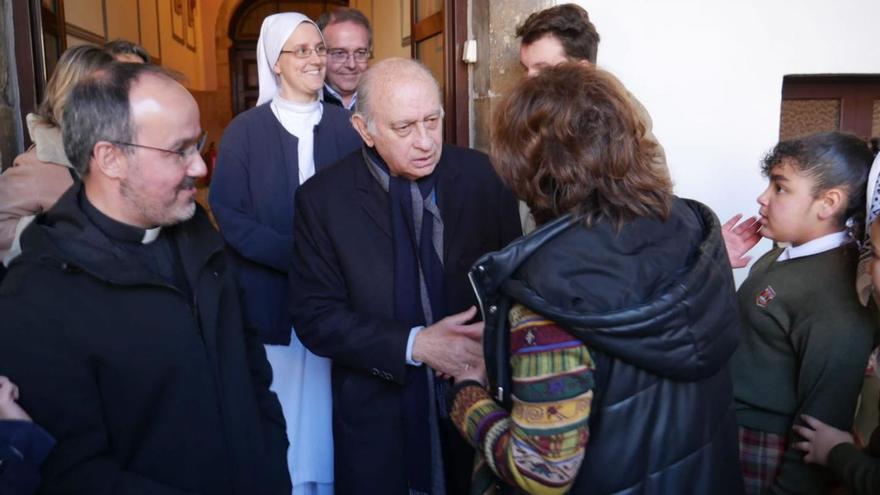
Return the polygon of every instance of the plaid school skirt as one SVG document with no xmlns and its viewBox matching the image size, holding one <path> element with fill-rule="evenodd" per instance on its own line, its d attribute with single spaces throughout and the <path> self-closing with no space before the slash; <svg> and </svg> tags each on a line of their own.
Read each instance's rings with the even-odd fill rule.
<svg viewBox="0 0 880 495">
<path fill-rule="evenodd" d="M 740 464 L 744 479 L 745 491 L 746 495 L 760 495 L 772 485 L 778 473 L 782 458 L 787 446 L 786 438 L 781 435 L 746 428 L 739 426 L 738 431 Z"/>
</svg>

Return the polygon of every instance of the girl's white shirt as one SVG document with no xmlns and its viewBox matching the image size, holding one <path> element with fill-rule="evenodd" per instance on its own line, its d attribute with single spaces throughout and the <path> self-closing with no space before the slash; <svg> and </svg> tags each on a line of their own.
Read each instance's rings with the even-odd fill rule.
<svg viewBox="0 0 880 495">
<path fill-rule="evenodd" d="M 841 231 L 825 235 L 807 242 L 796 247 L 789 246 L 785 248 L 776 261 L 784 261 L 801 257 L 818 254 L 838 247 L 852 241 L 847 230 Z"/>
</svg>

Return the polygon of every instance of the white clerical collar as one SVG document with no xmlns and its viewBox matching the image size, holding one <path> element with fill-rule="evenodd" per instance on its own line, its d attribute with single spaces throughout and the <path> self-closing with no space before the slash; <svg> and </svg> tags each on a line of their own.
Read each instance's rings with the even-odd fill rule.
<svg viewBox="0 0 880 495">
<path fill-rule="evenodd" d="M 149 244 L 155 241 L 158 237 L 163 227 L 159 226 L 154 228 L 144 230 L 144 235 L 141 241 L 142 244 Z"/>
<path fill-rule="evenodd" d="M 834 249 L 851 241 L 851 238 L 846 230 L 838 232 L 825 235 L 795 247 L 789 246 L 783 251 L 777 259 L 777 261 L 783 261 L 818 254 L 829 250 Z"/>
</svg>

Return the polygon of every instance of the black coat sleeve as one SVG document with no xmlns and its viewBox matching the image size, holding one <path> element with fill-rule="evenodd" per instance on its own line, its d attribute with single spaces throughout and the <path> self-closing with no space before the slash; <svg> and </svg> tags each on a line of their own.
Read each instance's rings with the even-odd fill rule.
<svg viewBox="0 0 880 495">
<path fill-rule="evenodd" d="M 352 306 L 340 255 L 342 247 L 333 241 L 327 227 L 332 221 L 321 216 L 313 198 L 322 192 L 307 185 L 297 192 L 294 225 L 294 248 L 289 276 L 290 286 L 290 308 L 296 332 L 303 344 L 316 355 L 332 359 L 335 366 L 344 366 L 403 384 L 406 372 L 405 354 L 410 328 L 400 322 L 359 311 Z M 357 249 L 355 240 L 346 247 L 350 252 Z"/>
<path fill-rule="evenodd" d="M 46 431 L 36 424 L 25 421 L 0 421 L 0 493 L 28 495 L 35 492 L 40 482 L 39 468 L 56 442 Z"/>
<path fill-rule="evenodd" d="M 828 467 L 836 476 L 842 480 L 851 492 L 857 495 L 864 495 L 880 493 L 880 458 L 872 457 L 856 448 L 853 444 L 843 443 L 832 448 L 828 455 Z"/>
<path fill-rule="evenodd" d="M 286 423 L 280 403 L 275 393 L 270 390 L 273 374 L 271 367 L 267 359 L 265 350 L 257 329 L 245 324 L 245 348 L 247 355 L 249 370 L 256 397 L 257 406 L 259 410 L 262 429 L 266 442 L 266 458 L 265 463 L 266 471 L 268 478 L 266 486 L 279 487 L 286 486 L 292 489 L 289 469 L 287 463 L 287 452 L 289 445 L 286 429 Z"/>
<path fill-rule="evenodd" d="M 88 356 L 71 343 L 64 343 L 60 337 L 66 333 L 65 324 L 46 316 L 52 313 L 42 308 L 24 307 L 16 302 L 11 305 L 1 305 L 5 315 L 15 315 L 5 320 L 3 330 L 0 334 L 0 373 L 8 375 L 21 389 L 20 403 L 33 419 L 56 438 L 57 443 L 44 462 L 42 468 L 42 494 L 77 493 L 96 495 L 185 495 L 187 492 L 166 485 L 133 472 L 125 470 L 113 456 L 108 430 L 104 422 L 101 407 L 102 400 L 97 383 L 97 375 L 91 367 Z M 11 341 L 16 342 L 16 353 L 4 353 Z"/>
</svg>

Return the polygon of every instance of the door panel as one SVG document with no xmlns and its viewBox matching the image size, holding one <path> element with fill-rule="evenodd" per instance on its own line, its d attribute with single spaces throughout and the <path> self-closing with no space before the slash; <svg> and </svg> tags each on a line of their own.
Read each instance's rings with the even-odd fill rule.
<svg viewBox="0 0 880 495">
<path fill-rule="evenodd" d="M 469 146 L 469 82 L 467 65 L 461 61 L 462 46 L 467 39 L 467 0 L 411 0 L 412 24 L 412 56 L 426 65 L 440 84 L 446 116 L 444 120 L 444 141 L 461 146 Z"/>
<path fill-rule="evenodd" d="M 258 71 L 256 57 L 256 47 L 238 46 L 230 52 L 230 66 L 232 74 L 233 114 L 236 115 L 255 106 L 259 95 Z"/>
<path fill-rule="evenodd" d="M 865 139 L 880 136 L 880 76 L 868 75 L 829 75 L 827 76 L 786 76 L 783 83 L 780 135 L 780 139 L 787 139 L 814 132 L 839 130 L 853 133 Z"/>
</svg>

